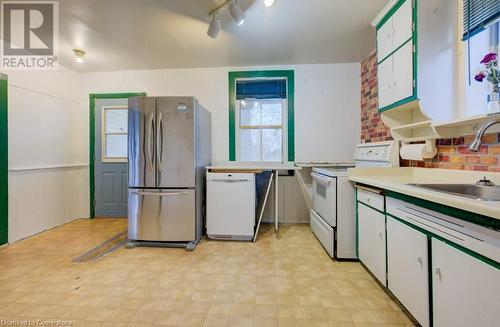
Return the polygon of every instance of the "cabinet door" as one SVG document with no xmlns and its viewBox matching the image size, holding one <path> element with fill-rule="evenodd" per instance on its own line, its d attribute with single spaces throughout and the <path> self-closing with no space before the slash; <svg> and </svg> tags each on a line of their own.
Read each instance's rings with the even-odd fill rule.
<svg viewBox="0 0 500 327">
<path fill-rule="evenodd" d="M 359 258 L 378 280 L 384 285 L 386 285 L 386 255 L 385 232 L 385 215 L 361 203 L 358 203 L 358 246 Z"/>
<path fill-rule="evenodd" d="M 393 43 L 393 51 L 402 45 L 412 37 L 413 27 L 413 19 L 412 0 L 406 0 L 398 10 L 394 14 L 392 17 L 393 23 L 392 22 L 393 31 L 392 29 L 393 37 L 392 35 Z"/>
<path fill-rule="evenodd" d="M 438 240 L 432 239 L 433 283 L 433 314 L 434 326 L 498 326 L 498 311 L 500 307 L 500 270 Z"/>
<path fill-rule="evenodd" d="M 393 103 L 393 91 L 392 93 L 393 83 L 393 63 L 392 65 L 393 58 L 389 57 L 378 65 L 378 90 L 379 108 L 383 108 Z"/>
<path fill-rule="evenodd" d="M 377 31 L 377 54 L 378 62 L 382 61 L 385 58 L 393 51 L 393 27 L 392 18 L 389 18 Z"/>
<path fill-rule="evenodd" d="M 400 101 L 412 96 L 413 94 L 413 82 L 414 78 L 413 71 L 413 43 L 410 41 L 393 54 L 393 62 L 392 60 L 393 67 L 392 78 L 393 76 L 391 93 L 392 97 L 392 103 Z"/>
<path fill-rule="evenodd" d="M 388 278 L 388 288 L 408 310 L 422 326 L 429 326 L 429 306 L 428 265 L 428 244 L 426 235 L 400 222 L 393 218 L 387 217 L 387 256 Z"/>
</svg>

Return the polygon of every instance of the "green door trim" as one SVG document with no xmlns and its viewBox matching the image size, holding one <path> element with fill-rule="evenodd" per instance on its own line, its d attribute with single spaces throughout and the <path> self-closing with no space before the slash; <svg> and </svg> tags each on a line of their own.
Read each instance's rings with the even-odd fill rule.
<svg viewBox="0 0 500 327">
<path fill-rule="evenodd" d="M 0 245 L 7 244 L 8 242 L 8 86 L 7 75 L 0 73 Z"/>
<path fill-rule="evenodd" d="M 90 218 L 95 218 L 95 174 L 94 170 L 95 158 L 95 100 L 100 99 L 118 99 L 134 97 L 139 96 L 146 96 L 146 92 L 131 92 L 129 93 L 99 93 L 89 94 L 89 162 L 89 209 L 90 207 L 89 214 Z"/>
<path fill-rule="evenodd" d="M 236 91 L 236 80 L 240 78 L 267 78 L 278 77 L 287 79 L 287 92 L 288 108 L 287 115 L 288 119 L 287 123 L 288 157 L 288 161 L 293 162 L 295 159 L 294 138 L 295 134 L 294 127 L 295 126 L 294 121 L 294 70 L 265 70 L 261 71 L 244 71 L 228 72 L 229 99 L 229 161 L 236 161 L 236 130 L 235 113 Z"/>
</svg>

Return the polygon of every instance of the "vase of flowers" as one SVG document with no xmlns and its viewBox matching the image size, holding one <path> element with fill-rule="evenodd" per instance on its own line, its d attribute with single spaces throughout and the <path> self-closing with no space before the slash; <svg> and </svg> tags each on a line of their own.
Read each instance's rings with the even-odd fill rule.
<svg viewBox="0 0 500 327">
<path fill-rule="evenodd" d="M 481 62 L 482 67 L 475 77 L 475 81 L 483 82 L 485 78 L 490 84 L 489 92 L 487 96 L 487 113 L 496 113 L 500 112 L 500 72 L 498 62 L 498 55 L 495 53 L 489 53 L 485 55 Z"/>
</svg>

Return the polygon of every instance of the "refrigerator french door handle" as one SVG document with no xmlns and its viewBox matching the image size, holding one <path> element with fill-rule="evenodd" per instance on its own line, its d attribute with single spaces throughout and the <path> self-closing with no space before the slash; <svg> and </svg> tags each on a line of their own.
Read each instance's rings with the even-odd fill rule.
<svg viewBox="0 0 500 327">
<path fill-rule="evenodd" d="M 159 112 L 158 127 L 159 132 L 158 133 L 157 145 L 158 149 L 157 151 L 158 157 L 158 170 L 161 171 L 161 167 L 163 154 L 163 116 L 162 112 Z"/>
<path fill-rule="evenodd" d="M 153 143 L 154 117 L 154 113 L 151 113 L 148 120 L 148 147 L 147 145 L 148 153 L 148 162 L 150 166 L 152 170 L 154 166 L 153 159 Z"/>
<path fill-rule="evenodd" d="M 132 189 L 131 194 L 140 195 L 150 195 L 167 196 L 178 195 L 182 195 L 191 194 L 188 192 L 163 192 L 145 191 L 133 190 Z"/>
</svg>

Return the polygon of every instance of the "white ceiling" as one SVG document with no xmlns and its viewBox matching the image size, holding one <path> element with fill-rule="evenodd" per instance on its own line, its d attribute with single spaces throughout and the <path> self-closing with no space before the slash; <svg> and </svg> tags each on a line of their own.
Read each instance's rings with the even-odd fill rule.
<svg viewBox="0 0 500 327">
<path fill-rule="evenodd" d="M 245 10 L 246 22 L 238 27 L 227 13 L 222 21 L 222 31 L 217 39 L 211 39 L 205 34 L 210 20 L 209 12 L 221 4 L 224 0 L 60 0 L 60 56 L 62 64 L 78 71 L 84 72 L 135 69 L 180 68 L 231 66 L 358 62 L 375 47 L 374 33 L 370 26 L 371 21 L 383 7 L 388 0 L 277 0 L 271 8 L 266 8 L 260 0 L 240 0 L 241 7 Z M 87 52 L 84 64 L 76 64 L 72 48 L 81 48 Z"/>
</svg>

